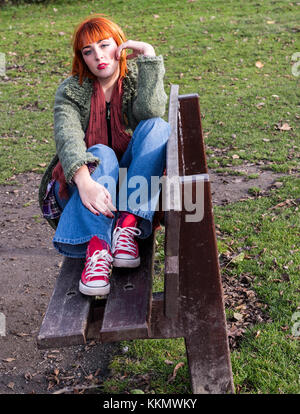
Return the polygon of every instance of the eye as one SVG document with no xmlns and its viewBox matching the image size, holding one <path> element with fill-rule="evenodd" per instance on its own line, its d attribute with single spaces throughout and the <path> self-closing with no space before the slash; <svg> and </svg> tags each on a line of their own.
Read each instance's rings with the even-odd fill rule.
<svg viewBox="0 0 300 414">
<path fill-rule="evenodd" d="M 83 55 L 87 56 L 91 54 L 91 52 L 89 49 L 88 51 L 84 51 L 83 54 Z"/>
</svg>

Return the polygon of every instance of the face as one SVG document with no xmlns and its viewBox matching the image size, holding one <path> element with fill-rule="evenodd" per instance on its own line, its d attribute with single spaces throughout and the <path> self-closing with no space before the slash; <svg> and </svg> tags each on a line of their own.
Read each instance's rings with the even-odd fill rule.
<svg viewBox="0 0 300 414">
<path fill-rule="evenodd" d="M 119 76 L 119 62 L 116 58 L 116 51 L 118 47 L 114 39 L 113 38 L 109 38 L 84 46 L 81 51 L 83 58 L 88 67 L 92 74 L 93 74 L 98 78 L 100 82 L 112 78 Z"/>
</svg>

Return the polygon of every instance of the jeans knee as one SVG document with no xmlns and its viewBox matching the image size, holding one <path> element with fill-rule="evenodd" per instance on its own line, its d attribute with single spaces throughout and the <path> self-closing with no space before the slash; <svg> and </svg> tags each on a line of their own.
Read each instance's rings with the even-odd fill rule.
<svg viewBox="0 0 300 414">
<path fill-rule="evenodd" d="M 157 118 L 160 120 L 160 128 L 163 130 L 163 134 L 162 135 L 165 143 L 167 143 L 168 140 L 171 133 L 171 128 L 170 124 L 161 118 Z"/>
<path fill-rule="evenodd" d="M 170 126 L 168 122 L 167 122 L 163 119 L 159 117 L 155 117 L 140 121 L 139 125 L 148 126 L 151 128 L 157 127 L 155 128 L 161 128 L 162 130 L 166 129 L 167 131 L 170 130 Z"/>
<path fill-rule="evenodd" d="M 98 176 L 101 170 L 101 175 L 105 174 L 110 175 L 115 175 L 115 171 L 117 171 L 119 167 L 119 163 L 116 155 L 113 149 L 109 147 L 106 145 L 100 144 L 96 144 L 88 149 L 87 151 L 90 152 L 100 160 L 100 164 L 97 168 L 93 174 L 93 176 Z"/>
<path fill-rule="evenodd" d="M 140 121 L 137 129 L 145 139 L 147 136 L 147 140 L 153 140 L 157 141 L 160 145 L 162 144 L 166 144 L 170 135 L 171 128 L 168 122 L 158 117 Z"/>
<path fill-rule="evenodd" d="M 100 158 L 101 160 L 101 156 L 105 155 L 106 157 L 109 156 L 113 158 L 116 157 L 115 153 L 112 148 L 108 147 L 107 145 L 101 144 L 96 144 L 90 147 L 89 147 L 87 151 L 90 152 L 95 156 Z"/>
</svg>

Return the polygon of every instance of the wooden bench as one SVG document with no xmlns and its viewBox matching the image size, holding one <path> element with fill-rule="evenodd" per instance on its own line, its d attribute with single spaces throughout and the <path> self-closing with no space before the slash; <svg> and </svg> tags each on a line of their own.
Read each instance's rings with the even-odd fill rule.
<svg viewBox="0 0 300 414">
<path fill-rule="evenodd" d="M 152 293 L 152 281 L 155 246 L 155 233 L 148 239 L 139 241 L 141 264 L 137 269 L 113 269 L 111 280 L 111 291 L 106 300 L 99 300 L 81 294 L 78 290 L 78 284 L 85 260 L 65 258 L 37 338 L 38 348 L 47 348 L 83 344 L 91 338 L 104 343 L 123 340 L 184 337 L 190 374 L 191 385 L 193 393 L 230 393 L 234 392 L 226 325 L 213 215 L 210 186 L 205 154 L 198 95 L 178 95 L 178 85 L 172 85 L 170 94 L 169 117 L 171 132 L 167 148 L 166 179 L 178 181 L 180 189 L 179 197 L 174 186 L 164 187 L 165 195 L 170 209 L 164 213 L 165 237 L 165 281 L 164 292 Z M 193 196 L 201 207 L 202 219 L 195 221 L 191 209 L 184 199 L 185 191 Z M 197 190 L 201 191 L 201 199 L 197 200 Z M 178 209 L 178 201 L 183 205 Z"/>
</svg>

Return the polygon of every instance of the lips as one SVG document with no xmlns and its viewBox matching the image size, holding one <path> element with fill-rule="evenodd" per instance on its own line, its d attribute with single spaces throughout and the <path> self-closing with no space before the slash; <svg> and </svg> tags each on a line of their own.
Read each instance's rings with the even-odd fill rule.
<svg viewBox="0 0 300 414">
<path fill-rule="evenodd" d="M 108 65 L 107 63 L 102 63 L 98 65 L 97 68 L 98 70 L 102 70 L 106 68 Z"/>
</svg>

